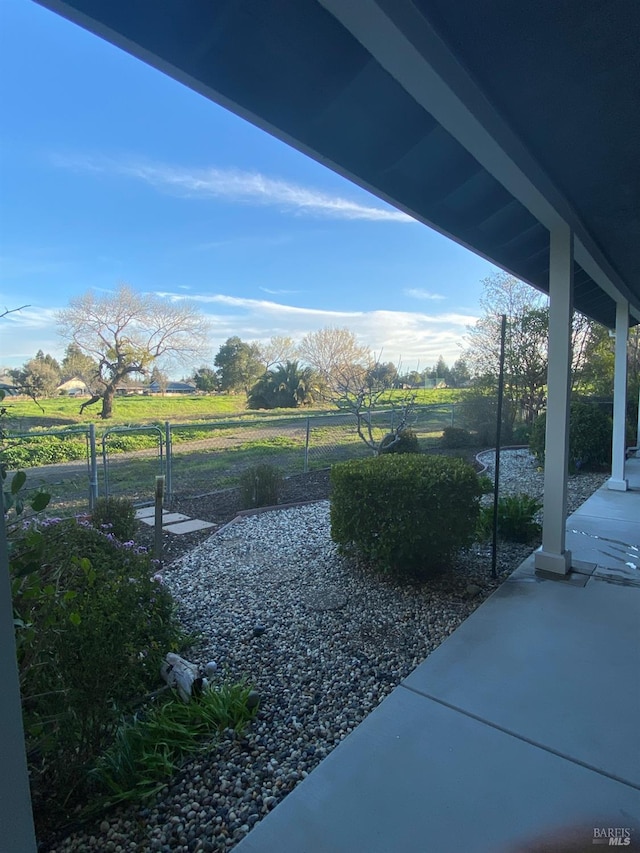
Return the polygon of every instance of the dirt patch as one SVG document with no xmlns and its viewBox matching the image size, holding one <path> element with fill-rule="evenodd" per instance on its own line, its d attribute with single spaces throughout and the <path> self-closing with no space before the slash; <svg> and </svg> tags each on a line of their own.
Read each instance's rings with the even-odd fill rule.
<svg viewBox="0 0 640 853">
<path fill-rule="evenodd" d="M 163 554 L 165 563 L 169 563 L 177 559 L 195 547 L 222 526 L 230 521 L 243 509 L 240 498 L 240 488 L 233 488 L 204 495 L 187 498 L 175 498 L 171 504 L 170 511 L 182 513 L 190 517 L 212 522 L 214 527 L 188 534 L 174 534 L 163 531 Z M 329 470 L 326 469 L 288 477 L 284 479 L 279 504 L 285 504 L 327 499 L 330 491 Z M 139 522 L 139 529 L 136 538 L 137 543 L 153 549 L 154 532 L 152 527 Z"/>
</svg>

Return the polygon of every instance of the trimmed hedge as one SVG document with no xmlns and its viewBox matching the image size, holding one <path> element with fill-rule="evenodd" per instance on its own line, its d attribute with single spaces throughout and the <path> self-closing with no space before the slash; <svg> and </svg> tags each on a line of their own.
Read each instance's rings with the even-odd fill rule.
<svg viewBox="0 0 640 853">
<path fill-rule="evenodd" d="M 342 553 L 355 553 L 380 570 L 390 574 L 423 578 L 445 567 L 458 550 L 473 542 L 482 488 L 474 469 L 463 460 L 444 457 L 394 454 L 343 463 L 333 466 L 331 473 L 331 535 Z"/>
<path fill-rule="evenodd" d="M 611 459 L 612 419 L 598 406 L 572 401 L 570 409 L 569 452 L 569 470 L 573 472 L 584 469 L 597 469 L 609 464 Z M 544 466 L 545 449 L 546 413 L 542 413 L 535 421 L 532 428 L 529 447 L 531 452 L 536 456 L 540 464 Z"/>
</svg>

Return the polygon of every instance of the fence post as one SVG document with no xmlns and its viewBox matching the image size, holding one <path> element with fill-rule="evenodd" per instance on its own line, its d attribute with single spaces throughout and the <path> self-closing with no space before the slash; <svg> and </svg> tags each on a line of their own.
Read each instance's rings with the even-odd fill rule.
<svg viewBox="0 0 640 853">
<path fill-rule="evenodd" d="M 96 445 L 95 424 L 91 423 L 89 426 L 90 463 L 89 503 L 90 510 L 94 510 L 98 496 L 98 481 L 97 460 Z"/>
<path fill-rule="evenodd" d="M 154 559 L 162 563 L 162 555 L 163 549 L 162 544 L 163 496 L 165 481 L 164 476 L 156 476 L 155 481 L 155 503 L 154 526 Z"/>
<path fill-rule="evenodd" d="M 304 465 L 303 470 L 305 474 L 308 473 L 309 468 L 308 464 L 309 460 L 309 452 L 310 430 L 310 418 L 311 417 L 307 416 L 306 421 L 306 436 L 305 440 L 304 461 Z"/>
<path fill-rule="evenodd" d="M 166 421 L 165 424 L 165 436 L 166 458 L 166 495 L 167 505 L 170 505 L 172 497 L 172 451 L 171 428 L 170 422 Z"/>
<path fill-rule="evenodd" d="M 102 440 L 102 449 L 103 469 L 104 477 L 105 497 L 109 499 L 109 485 L 108 464 L 108 460 L 106 446 L 106 442 L 108 433 L 108 429 L 103 435 Z"/>
</svg>

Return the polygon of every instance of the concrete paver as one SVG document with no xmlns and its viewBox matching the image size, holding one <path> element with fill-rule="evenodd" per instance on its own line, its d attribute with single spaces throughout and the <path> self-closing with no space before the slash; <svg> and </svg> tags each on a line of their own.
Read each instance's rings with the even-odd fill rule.
<svg viewBox="0 0 640 853">
<path fill-rule="evenodd" d="M 176 523 L 163 525 L 163 529 L 168 532 L 175 534 L 184 534 L 213 527 L 215 526 L 213 523 L 196 519 L 189 519 Z"/>
<path fill-rule="evenodd" d="M 165 526 L 165 525 L 187 520 L 189 516 L 179 513 L 173 513 L 163 512 L 162 517 L 162 525 Z M 155 515 L 138 518 L 140 521 L 150 526 L 154 526 L 155 522 Z"/>
</svg>

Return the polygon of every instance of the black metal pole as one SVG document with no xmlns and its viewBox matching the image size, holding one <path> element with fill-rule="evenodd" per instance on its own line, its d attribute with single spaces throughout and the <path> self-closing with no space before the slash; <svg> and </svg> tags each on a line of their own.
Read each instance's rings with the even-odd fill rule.
<svg viewBox="0 0 640 853">
<path fill-rule="evenodd" d="M 506 316 L 503 313 L 501 323 L 501 334 L 498 391 L 495 459 L 493 515 L 492 562 L 492 578 L 497 578 L 497 539 L 498 517 L 499 485 L 500 457 L 504 387 L 504 371 L 506 328 Z"/>
</svg>

